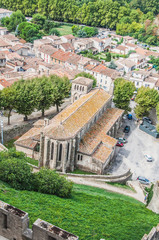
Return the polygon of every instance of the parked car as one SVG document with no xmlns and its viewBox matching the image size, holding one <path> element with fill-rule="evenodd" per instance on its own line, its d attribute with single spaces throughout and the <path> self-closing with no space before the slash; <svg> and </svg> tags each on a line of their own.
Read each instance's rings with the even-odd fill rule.
<svg viewBox="0 0 159 240">
<path fill-rule="evenodd" d="M 140 183 L 147 185 L 151 184 L 150 183 L 150 181 L 144 177 L 139 176 L 137 179 Z"/>
<path fill-rule="evenodd" d="M 124 115 L 123 118 L 125 120 L 127 120 L 127 115 Z"/>
<path fill-rule="evenodd" d="M 152 124 L 152 120 L 148 117 L 143 117 L 143 121 L 145 121 L 151 124 Z"/>
<path fill-rule="evenodd" d="M 124 145 L 124 144 L 118 141 L 116 145 L 116 146 L 123 147 Z"/>
<path fill-rule="evenodd" d="M 153 159 L 149 154 L 148 156 L 147 154 L 143 156 L 146 158 L 147 162 L 152 162 L 153 160 Z"/>
<path fill-rule="evenodd" d="M 124 130 L 122 130 L 126 133 L 129 133 L 130 129 L 130 126 L 125 126 Z"/>
<path fill-rule="evenodd" d="M 134 101 L 136 96 L 134 94 L 131 99 L 133 101 Z"/>
<path fill-rule="evenodd" d="M 132 114 L 127 114 L 127 116 L 128 120 L 132 120 Z"/>
<path fill-rule="evenodd" d="M 127 140 L 124 138 L 121 137 L 117 138 L 118 141 L 124 144 L 125 143 L 127 143 Z"/>
</svg>

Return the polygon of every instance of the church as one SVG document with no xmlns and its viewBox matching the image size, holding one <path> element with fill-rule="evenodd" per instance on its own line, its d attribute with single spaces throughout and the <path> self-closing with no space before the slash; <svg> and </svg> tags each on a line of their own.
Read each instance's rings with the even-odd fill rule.
<svg viewBox="0 0 159 240">
<path fill-rule="evenodd" d="M 99 174 L 104 174 L 111 161 L 116 153 L 116 146 L 117 140 L 115 139 L 117 131 L 120 128 L 124 111 L 116 108 L 111 108 L 112 96 L 110 95 L 102 89 L 98 88 L 92 88 L 93 84 L 93 80 L 83 77 L 79 77 L 72 81 L 71 100 L 71 104 L 50 120 L 48 119 L 39 120 L 35 123 L 33 128 L 28 131 L 15 142 L 16 149 L 19 151 L 23 151 L 29 157 L 39 160 L 39 167 L 47 167 L 51 169 L 55 169 L 62 172 L 73 171 L 77 168 L 86 171 Z"/>
</svg>

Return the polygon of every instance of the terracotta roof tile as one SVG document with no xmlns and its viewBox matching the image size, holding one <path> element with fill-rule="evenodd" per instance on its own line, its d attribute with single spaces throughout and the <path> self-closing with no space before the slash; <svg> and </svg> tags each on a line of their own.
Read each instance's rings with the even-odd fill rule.
<svg viewBox="0 0 159 240">
<path fill-rule="evenodd" d="M 120 109 L 114 108 L 110 108 L 112 109 L 107 109 L 101 117 L 91 128 L 84 136 L 81 141 L 79 147 L 79 152 L 90 155 L 94 154 L 94 152 L 98 149 L 100 144 L 103 143 L 105 147 L 109 148 L 111 150 L 115 145 L 117 141 L 117 140 L 112 137 L 107 135 L 108 132 L 112 127 L 118 119 L 123 113 L 124 111 Z M 99 157 L 99 151 L 98 153 L 98 159 Z"/>
<path fill-rule="evenodd" d="M 68 139 L 73 137 L 84 127 L 87 122 L 91 121 L 92 117 L 102 108 L 105 103 L 111 99 L 111 96 L 103 90 L 101 89 L 97 89 L 92 91 L 85 96 L 82 97 L 71 105 L 65 109 L 60 113 L 53 119 L 51 124 L 44 129 L 44 134 L 49 137 L 55 139 Z"/>
<path fill-rule="evenodd" d="M 9 83 L 7 83 L 9 82 L 4 79 L 0 79 L 0 85 L 1 85 L 5 88 L 11 86 L 11 84 Z"/>
</svg>

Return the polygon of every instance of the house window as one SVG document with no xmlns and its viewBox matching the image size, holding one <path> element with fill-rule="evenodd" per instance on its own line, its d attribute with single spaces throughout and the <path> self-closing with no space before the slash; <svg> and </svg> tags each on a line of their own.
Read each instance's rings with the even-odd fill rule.
<svg viewBox="0 0 159 240">
<path fill-rule="evenodd" d="M 80 91 L 82 91 L 82 86 L 80 86 Z"/>
<path fill-rule="evenodd" d="M 58 161 L 61 161 L 62 157 L 62 144 L 60 144 L 59 151 L 59 156 Z"/>
<path fill-rule="evenodd" d="M 56 58 L 55 61 L 56 63 Z"/>
<path fill-rule="evenodd" d="M 107 81 L 105 81 L 105 84 L 107 84 Z"/>
<path fill-rule="evenodd" d="M 53 160 L 54 148 L 54 143 L 51 143 L 51 160 Z"/>
<path fill-rule="evenodd" d="M 81 160 L 83 160 L 83 155 L 81 155 Z"/>
<path fill-rule="evenodd" d="M 78 162 L 80 159 L 80 154 L 78 154 Z"/>
<path fill-rule="evenodd" d="M 77 86 L 77 91 L 79 88 L 79 86 Z"/>
<path fill-rule="evenodd" d="M 74 87 L 74 90 L 76 90 L 76 84 Z"/>
<path fill-rule="evenodd" d="M 102 78 L 100 82 L 102 83 Z"/>
<path fill-rule="evenodd" d="M 136 82 L 137 87 L 139 84 L 139 82 Z"/>
<path fill-rule="evenodd" d="M 84 91 L 84 87 L 83 86 L 82 91 Z"/>
<path fill-rule="evenodd" d="M 3 228 L 7 229 L 7 215 L 5 214 L 3 214 L 3 220 L 4 218 L 3 223 Z"/>
</svg>

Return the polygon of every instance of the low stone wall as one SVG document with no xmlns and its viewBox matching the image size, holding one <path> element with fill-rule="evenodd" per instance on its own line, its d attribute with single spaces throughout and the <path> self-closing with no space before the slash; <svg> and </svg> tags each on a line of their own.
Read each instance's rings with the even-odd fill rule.
<svg viewBox="0 0 159 240">
<path fill-rule="evenodd" d="M 59 172 L 60 175 L 63 175 L 73 177 L 87 178 L 99 181 L 110 182 L 119 183 L 123 183 L 127 181 L 132 175 L 131 170 L 130 172 L 130 168 L 128 171 L 120 175 L 94 175 L 80 174 L 64 173 Z"/>
<path fill-rule="evenodd" d="M 159 240 L 159 225 L 158 223 L 157 227 L 153 227 L 149 234 L 145 234 L 142 238 L 141 240 Z"/>
<path fill-rule="evenodd" d="M 29 224 L 29 220 L 28 213 L 27 213 L 8 204 L 1 201 L 0 202 L 0 238 L 1 240 L 1 236 L 7 238 L 7 239 L 24 240 L 79 240 L 79 238 L 73 234 L 66 231 L 47 222 L 40 219 L 37 219 L 33 224 L 32 229 L 28 228 Z"/>
<path fill-rule="evenodd" d="M 4 129 L 6 128 L 4 127 L 3 135 L 4 143 L 9 141 L 14 138 L 23 134 L 29 130 L 33 127 L 33 123 L 34 123 L 32 120 L 31 122 L 27 122 L 27 124 L 17 125 L 15 125 L 8 129 Z M 0 135 L 0 143 L 1 141 L 1 133 Z"/>
</svg>

